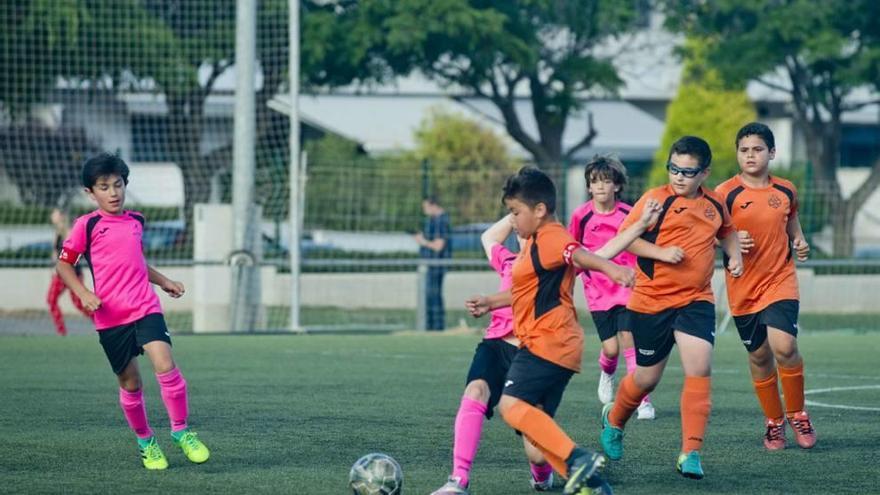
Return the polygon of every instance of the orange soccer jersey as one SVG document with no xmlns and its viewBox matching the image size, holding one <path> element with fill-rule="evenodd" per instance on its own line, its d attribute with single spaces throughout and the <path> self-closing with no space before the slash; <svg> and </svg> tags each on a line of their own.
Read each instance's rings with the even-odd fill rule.
<svg viewBox="0 0 880 495">
<path fill-rule="evenodd" d="M 733 223 L 737 230 L 749 232 L 755 243 L 751 251 L 743 256 L 744 272 L 740 278 L 727 277 L 728 296 L 732 315 L 737 316 L 754 313 L 762 310 L 772 303 L 782 300 L 797 300 L 799 296 L 795 264 L 787 228 L 790 215 L 796 214 L 798 205 L 796 189 L 790 181 L 771 176 L 770 185 L 764 188 L 752 188 L 745 185 L 738 175 L 717 186 L 716 191 L 721 196 L 730 212 Z"/>
<path fill-rule="evenodd" d="M 638 257 L 636 284 L 627 307 L 640 313 L 655 314 L 667 309 L 682 307 L 696 301 L 714 302 L 711 286 L 711 280 L 714 269 L 716 238 L 725 238 L 734 231 L 729 214 L 720 197 L 702 186 L 699 197 L 691 199 L 676 195 L 669 185 L 649 189 L 635 205 L 618 230 L 623 231 L 641 217 L 645 202 L 652 197 L 662 205 L 662 211 L 656 224 L 641 237 L 660 246 L 678 246 L 685 251 L 685 259 L 676 265 Z"/>
<path fill-rule="evenodd" d="M 578 245 L 564 226 L 555 222 L 541 226 L 535 234 L 529 238 L 517 258 L 512 270 L 512 307 L 514 318 L 514 334 L 534 355 L 576 372 L 580 372 L 583 343 L 583 332 L 578 323 L 572 299 L 575 270 L 570 264 L 566 252 Z"/>
</svg>

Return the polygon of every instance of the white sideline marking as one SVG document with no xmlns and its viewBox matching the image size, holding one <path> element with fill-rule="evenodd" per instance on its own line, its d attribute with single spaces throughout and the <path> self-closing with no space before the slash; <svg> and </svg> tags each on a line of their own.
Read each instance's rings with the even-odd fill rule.
<svg viewBox="0 0 880 495">
<path fill-rule="evenodd" d="M 856 386 L 836 387 L 808 390 L 803 393 L 806 395 L 817 394 L 841 391 L 861 390 L 872 389 L 880 389 L 880 384 L 875 385 L 864 385 Z M 875 411 L 880 412 L 880 407 L 872 407 L 856 406 L 836 404 L 828 404 L 816 401 L 806 400 L 805 404 L 811 406 L 863 411 Z"/>
</svg>

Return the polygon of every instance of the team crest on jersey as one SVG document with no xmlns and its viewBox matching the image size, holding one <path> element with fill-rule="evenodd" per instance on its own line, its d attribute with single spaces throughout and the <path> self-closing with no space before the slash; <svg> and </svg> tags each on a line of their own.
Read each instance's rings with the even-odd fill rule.
<svg viewBox="0 0 880 495">
<path fill-rule="evenodd" d="M 782 206 L 782 201 L 777 195 L 773 194 L 769 196 L 768 202 L 769 206 L 775 209 L 777 209 Z"/>
<path fill-rule="evenodd" d="M 710 206 L 705 209 L 704 214 L 706 218 L 710 220 L 714 220 L 717 214 L 716 210 L 711 206 Z"/>
</svg>

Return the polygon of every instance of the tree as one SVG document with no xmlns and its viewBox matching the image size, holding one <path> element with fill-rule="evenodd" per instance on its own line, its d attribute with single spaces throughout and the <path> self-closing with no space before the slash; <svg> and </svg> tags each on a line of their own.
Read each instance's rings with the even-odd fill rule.
<svg viewBox="0 0 880 495">
<path fill-rule="evenodd" d="M 427 161 L 431 193 L 438 195 L 445 206 L 450 209 L 457 223 L 471 223 L 494 218 L 493 212 L 500 209 L 500 185 L 506 176 L 515 172 L 519 164 L 509 153 L 504 141 L 492 131 L 465 117 L 439 109 L 433 109 L 415 132 L 416 147 L 412 163 Z"/>
<path fill-rule="evenodd" d="M 324 10 L 323 32 L 329 38 L 340 36 L 347 40 L 340 45 L 324 45 L 324 52 L 312 52 L 314 65 L 326 68 L 324 84 L 331 85 L 341 80 L 384 79 L 416 69 L 444 85 L 454 85 L 494 104 L 509 135 L 531 154 L 538 163 L 558 164 L 591 143 L 597 132 L 593 127 L 574 146 L 564 149 L 562 140 L 569 116 L 583 108 L 585 97 L 612 94 L 622 83 L 608 55 L 601 55 L 596 46 L 632 28 L 636 19 L 633 3 L 610 0 L 582 0 L 563 2 L 556 0 L 527 0 L 496 2 L 480 0 L 366 0 L 334 2 L 331 10 Z M 525 94 L 530 102 L 538 133 L 532 136 L 524 125 L 516 104 Z"/>
<path fill-rule="evenodd" d="M 667 182 L 666 164 L 670 147 L 679 138 L 685 135 L 697 135 L 706 140 L 712 149 L 712 158 L 710 183 L 717 183 L 739 172 L 736 157 L 736 147 L 733 141 L 737 131 L 745 124 L 755 120 L 756 112 L 744 89 L 726 87 L 716 70 L 706 65 L 705 54 L 708 46 L 705 41 L 691 39 L 686 42 L 687 53 L 678 92 L 667 108 L 665 127 L 661 145 L 655 154 L 650 177 L 651 185 L 658 185 Z"/>
<path fill-rule="evenodd" d="M 834 227 L 833 254 L 837 256 L 852 256 L 854 247 L 853 230 L 855 216 L 880 183 L 880 160 L 875 162 L 868 177 L 848 198 L 844 198 L 837 178 L 843 114 L 878 103 L 880 64 L 880 3 L 870 0 L 787 1 L 763 0 L 744 3 L 738 0 L 718 0 L 713 2 L 664 0 L 669 27 L 713 41 L 707 57 L 727 81 L 754 81 L 790 96 L 796 125 L 805 135 L 808 158 L 815 172 L 816 185 L 825 190 L 831 211 L 831 223 Z M 871 97 L 856 100 L 856 92 L 866 88 Z"/>
</svg>

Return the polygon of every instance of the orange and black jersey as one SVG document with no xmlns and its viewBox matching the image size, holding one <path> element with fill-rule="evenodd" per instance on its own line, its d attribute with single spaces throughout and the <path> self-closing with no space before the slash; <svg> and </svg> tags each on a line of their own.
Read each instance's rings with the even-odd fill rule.
<svg viewBox="0 0 880 495">
<path fill-rule="evenodd" d="M 692 199 L 676 195 L 670 186 L 666 185 L 648 190 L 635 205 L 618 230 L 622 232 L 641 217 L 645 202 L 652 198 L 662 205 L 662 211 L 657 222 L 640 237 L 661 247 L 678 246 L 685 251 L 685 259 L 676 265 L 641 257 L 637 260 L 636 284 L 627 307 L 641 313 L 655 314 L 667 309 L 682 307 L 696 301 L 715 302 L 711 287 L 716 247 L 715 240 L 724 238 L 734 232 L 727 209 L 719 196 L 710 190 L 701 187 L 699 196 Z"/>
<path fill-rule="evenodd" d="M 750 252 L 743 255 L 744 273 L 738 279 L 727 275 L 728 298 L 733 316 L 738 316 L 758 312 L 775 302 L 783 300 L 795 300 L 799 298 L 798 284 L 791 241 L 788 232 L 788 224 L 791 216 L 797 213 L 798 204 L 796 187 L 787 180 L 771 176 L 769 186 L 761 188 L 748 187 L 738 175 L 717 186 L 716 192 L 720 194 L 730 212 L 735 228 L 740 231 L 747 231 L 756 243 Z"/>
<path fill-rule="evenodd" d="M 514 318 L 514 334 L 532 353 L 548 361 L 576 372 L 580 371 L 583 346 L 583 332 L 578 322 L 572 298 L 575 270 L 570 264 L 571 251 L 580 247 L 562 224 L 553 222 L 540 227 L 534 235 L 530 236 L 517 258 L 512 270 L 512 307 Z"/>
</svg>

